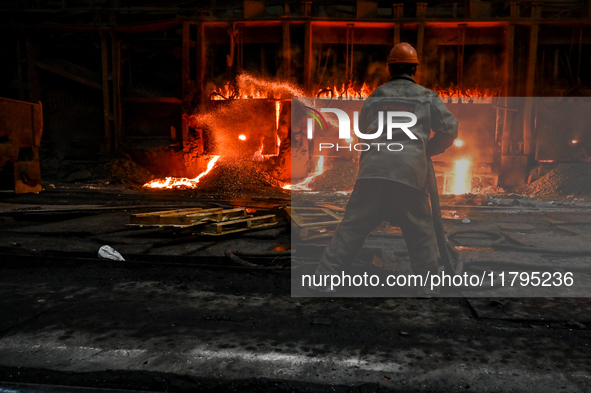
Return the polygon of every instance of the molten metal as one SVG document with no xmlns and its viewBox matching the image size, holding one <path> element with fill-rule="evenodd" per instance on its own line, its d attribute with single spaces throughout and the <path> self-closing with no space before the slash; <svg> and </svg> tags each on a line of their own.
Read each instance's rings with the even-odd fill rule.
<svg viewBox="0 0 591 393">
<path fill-rule="evenodd" d="M 452 193 L 457 195 L 469 193 L 471 189 L 471 185 L 470 184 L 471 180 L 469 175 L 470 161 L 468 160 L 457 160 L 456 163 L 454 184 Z"/>
<path fill-rule="evenodd" d="M 307 177 L 301 182 L 293 185 L 288 189 L 311 191 L 308 185 L 313 179 L 324 172 L 324 156 L 320 156 L 317 161 L 315 170 L 311 174 L 311 175 Z M 282 188 L 286 189 L 287 185 Z"/>
<path fill-rule="evenodd" d="M 266 158 L 265 157 L 262 153 L 264 146 L 261 142 L 261 144 L 259 150 L 257 150 L 252 158 L 252 160 L 257 161 L 262 161 Z"/>
<path fill-rule="evenodd" d="M 210 172 L 214 167 L 220 156 L 214 156 L 209 162 L 206 170 L 193 179 L 183 178 L 167 177 L 164 179 L 156 179 L 149 182 L 144 185 L 143 188 L 157 188 L 155 189 L 163 188 L 167 189 L 180 188 L 196 188 L 201 178 Z"/>
<path fill-rule="evenodd" d="M 210 96 L 210 100 L 231 100 L 258 99 L 275 100 L 275 131 L 279 130 L 282 105 L 281 101 L 293 97 L 303 97 L 309 95 L 321 98 L 348 99 L 363 99 L 368 97 L 376 87 L 367 84 L 359 85 L 351 82 L 337 86 L 319 88 L 314 92 L 304 91 L 291 83 L 256 77 L 243 73 L 236 78 L 236 82 L 229 82 L 222 86 L 215 88 Z M 493 103 L 493 97 L 498 96 L 498 92 L 476 88 L 468 89 L 452 87 L 445 89 L 435 89 L 445 103 Z M 461 160 L 456 162 L 455 175 L 455 180 L 452 188 L 446 187 L 453 194 L 464 194 L 471 191 L 470 160 Z M 195 179 L 182 179 L 168 178 L 147 183 L 144 187 L 151 188 L 196 187 L 199 178 L 209 172 L 219 157 L 215 156 L 208 166 L 208 170 Z M 324 157 L 317 157 L 315 169 L 302 181 L 293 185 L 293 189 L 311 191 L 309 185 L 312 180 L 324 172 Z M 263 161 L 280 153 L 281 139 L 277 133 L 276 149 L 275 154 L 263 155 L 263 141 L 267 143 L 268 139 L 262 140 L 259 148 L 250 159 L 254 161 Z M 217 117 L 213 116 L 213 120 L 202 114 L 199 119 L 200 124 L 205 124 L 215 129 L 220 127 L 216 123 Z M 253 138 L 251 133 L 248 137 L 241 133 L 238 137 L 242 142 Z M 457 147 L 465 146 L 465 141 L 457 139 L 453 144 Z M 292 189 L 292 184 L 285 184 L 282 188 L 288 190 Z M 224 156 L 232 156 L 233 151 L 223 152 Z M 231 138 L 235 141 L 234 133 Z M 577 143 L 574 139 L 571 144 Z"/>
</svg>

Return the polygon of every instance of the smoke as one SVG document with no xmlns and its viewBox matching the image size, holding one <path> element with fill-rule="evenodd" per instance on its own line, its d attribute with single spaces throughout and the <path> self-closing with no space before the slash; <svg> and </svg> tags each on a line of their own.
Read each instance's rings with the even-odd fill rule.
<svg viewBox="0 0 591 393">
<path fill-rule="evenodd" d="M 464 45 L 463 72 L 460 71 L 460 65 L 458 61 L 458 45 L 440 45 L 437 37 L 426 41 L 424 46 L 422 63 L 419 68 L 421 84 L 433 89 L 454 90 L 458 87 L 458 75 L 461 73 L 460 82 L 463 95 L 468 90 L 473 94 L 484 96 L 493 96 L 498 94 L 500 87 L 503 83 L 503 52 L 501 46 L 487 45 L 483 46 L 469 45 Z"/>
<path fill-rule="evenodd" d="M 367 72 L 366 83 L 374 89 L 382 84 L 386 82 L 390 79 L 390 74 L 386 62 L 375 61 L 369 64 L 367 68 Z"/>
<path fill-rule="evenodd" d="M 463 85 L 467 88 L 476 87 L 483 91 L 495 91 L 502 83 L 502 57 L 491 47 L 479 47 L 468 56 L 464 62 L 464 70 Z"/>
<path fill-rule="evenodd" d="M 353 69 L 348 71 L 346 63 L 346 45 L 332 45 L 327 48 L 315 49 L 313 54 L 312 85 L 312 95 L 316 95 L 320 91 L 324 89 L 337 87 L 337 90 L 345 87 L 360 91 L 366 86 L 365 90 L 372 92 L 376 88 L 390 79 L 385 57 L 383 61 L 375 61 L 371 60 L 372 54 L 359 48 L 353 50 Z M 384 56 L 388 52 L 384 51 Z"/>
</svg>

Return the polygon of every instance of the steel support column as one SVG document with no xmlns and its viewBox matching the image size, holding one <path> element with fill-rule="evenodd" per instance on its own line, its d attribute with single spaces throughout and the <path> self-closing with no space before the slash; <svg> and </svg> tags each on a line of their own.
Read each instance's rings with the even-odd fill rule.
<svg viewBox="0 0 591 393">
<path fill-rule="evenodd" d="M 536 64 L 537 56 L 538 36 L 539 30 L 539 24 L 532 24 L 530 31 L 529 43 L 528 60 L 526 74 L 525 95 L 528 97 L 532 97 L 534 93 L 535 73 Z"/>
<path fill-rule="evenodd" d="M 539 24 L 535 24 L 531 26 L 529 41 L 528 61 L 526 75 L 525 97 L 528 97 L 525 102 L 523 114 L 524 118 L 523 127 L 524 154 L 529 155 L 532 153 L 533 131 L 534 124 L 533 119 L 533 111 L 532 100 L 529 98 L 534 96 L 534 90 L 535 74 L 537 55 Z"/>
<path fill-rule="evenodd" d="M 207 92 L 205 92 L 205 79 L 207 64 L 207 41 L 205 31 L 205 27 L 204 23 L 198 23 L 197 26 L 197 49 L 196 70 L 197 68 L 196 84 L 199 96 L 201 97 L 201 102 L 202 104 L 207 100 L 208 96 Z"/>
<path fill-rule="evenodd" d="M 423 60 L 422 56 L 423 52 L 424 41 L 425 23 L 420 23 L 418 27 L 417 38 L 417 46 L 416 48 L 419 61 L 419 64 L 423 64 Z M 421 68 L 419 65 L 416 76 L 415 77 L 416 82 L 420 84 L 421 72 Z"/>
<path fill-rule="evenodd" d="M 312 33 L 311 21 L 308 19 L 305 23 L 305 32 L 304 55 L 304 70 L 303 77 L 304 87 L 308 92 L 311 87 L 312 70 L 313 56 Z"/>
<path fill-rule="evenodd" d="M 182 35 L 182 64 L 181 77 L 182 83 L 181 90 L 182 88 L 181 98 L 183 105 L 183 107 L 190 106 L 192 99 L 190 99 L 189 91 L 194 84 L 190 77 L 190 47 L 191 49 L 190 31 L 191 25 L 187 22 L 183 22 Z M 181 136 L 183 144 L 187 141 L 189 132 L 187 117 L 184 112 L 184 108 L 181 121 Z"/>
<path fill-rule="evenodd" d="M 111 93 L 109 83 L 110 76 L 109 69 L 109 51 L 107 33 L 103 30 L 99 30 L 101 41 L 101 65 L 102 73 L 103 107 L 104 131 L 104 137 L 106 153 L 110 155 L 112 151 L 111 105 Z"/>
<path fill-rule="evenodd" d="M 122 138 L 122 124 L 121 117 L 122 119 L 121 94 L 121 72 L 120 49 L 120 42 L 115 33 L 111 31 L 111 61 L 112 65 L 111 68 L 112 90 L 113 116 L 113 142 L 115 151 L 119 150 L 119 148 Z"/>
<path fill-rule="evenodd" d="M 290 27 L 290 23 L 285 20 L 282 23 L 282 64 L 283 76 L 286 80 L 290 80 L 291 76 L 291 48 Z"/>
</svg>

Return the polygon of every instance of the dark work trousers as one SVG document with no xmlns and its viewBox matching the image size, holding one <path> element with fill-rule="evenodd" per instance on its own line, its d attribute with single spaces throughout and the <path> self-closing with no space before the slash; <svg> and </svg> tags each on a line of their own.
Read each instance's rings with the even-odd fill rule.
<svg viewBox="0 0 591 393">
<path fill-rule="evenodd" d="M 315 273 L 326 274 L 338 273 L 352 264 L 363 245 L 367 236 L 380 224 L 384 221 L 401 228 L 411 262 L 411 268 L 415 274 L 424 274 L 428 271 L 437 273 L 437 255 L 436 240 L 428 195 L 414 188 L 398 182 L 382 179 L 358 179 L 347 205 L 345 215 L 341 223 L 338 227 L 330 243 L 323 253 L 320 264 Z"/>
</svg>

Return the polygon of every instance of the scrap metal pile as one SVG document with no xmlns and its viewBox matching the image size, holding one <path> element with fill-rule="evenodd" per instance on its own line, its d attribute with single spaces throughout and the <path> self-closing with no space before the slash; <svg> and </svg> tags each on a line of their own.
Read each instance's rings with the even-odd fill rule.
<svg viewBox="0 0 591 393">
<path fill-rule="evenodd" d="M 520 192 L 527 195 L 537 196 L 552 195 L 591 195 L 591 164 L 587 163 L 563 163 L 558 165 L 552 170 L 539 179 L 524 187 Z"/>
<path fill-rule="evenodd" d="M 322 173 L 314 178 L 309 184 L 309 189 L 316 191 L 335 191 L 350 190 L 354 187 L 357 175 L 359 165 L 357 160 L 352 160 L 326 157 L 325 162 L 326 170 Z"/>
<path fill-rule="evenodd" d="M 221 162 L 212 169 L 212 171 L 203 177 L 199 185 L 199 190 L 216 191 L 228 194 L 236 194 L 241 192 L 259 188 L 271 187 L 276 188 L 281 188 L 282 184 L 264 171 L 258 163 L 246 160 L 227 160 Z"/>
</svg>

